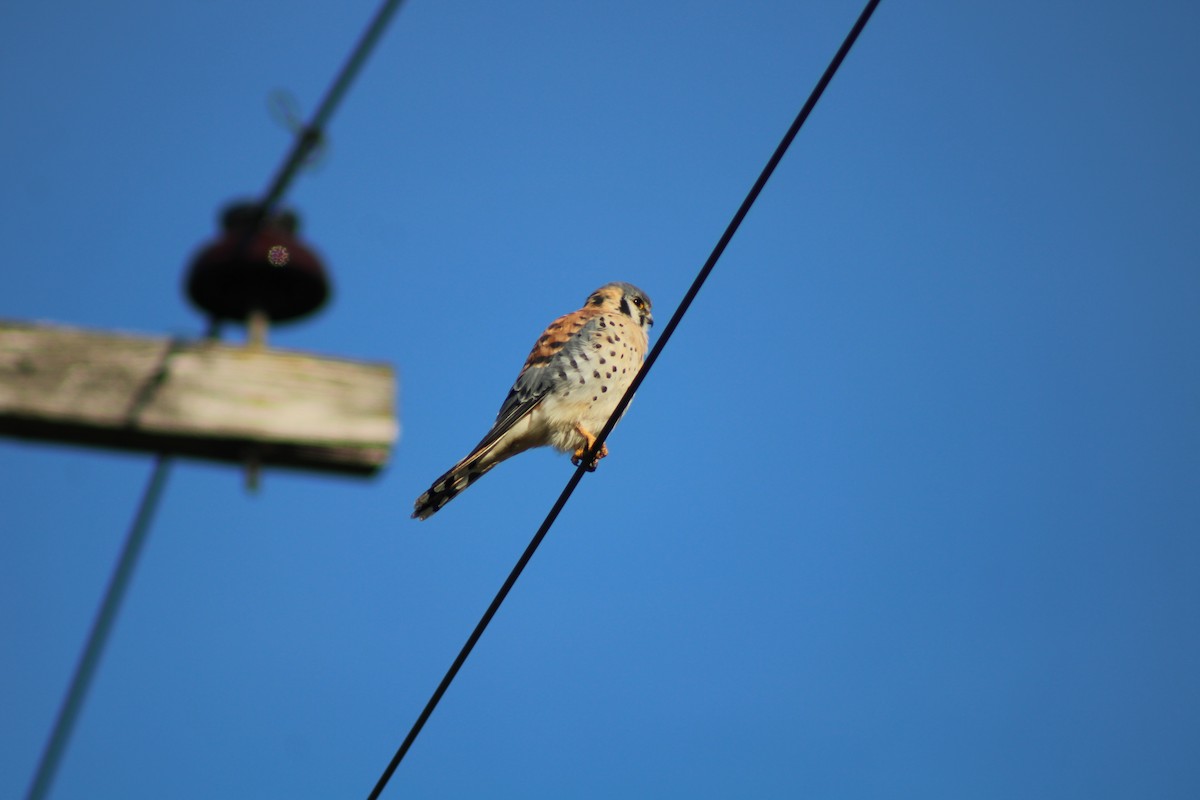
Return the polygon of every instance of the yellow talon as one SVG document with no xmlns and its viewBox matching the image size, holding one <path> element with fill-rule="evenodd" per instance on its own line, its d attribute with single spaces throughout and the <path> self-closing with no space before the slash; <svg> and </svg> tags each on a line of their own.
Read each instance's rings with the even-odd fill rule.
<svg viewBox="0 0 1200 800">
<path fill-rule="evenodd" d="M 575 429 L 585 440 L 584 446 L 576 450 L 573 455 L 571 460 L 572 464 L 578 466 L 582 461 L 584 457 L 591 449 L 595 445 L 596 437 L 589 431 L 580 424 L 576 423 Z M 591 462 L 587 467 L 587 471 L 595 471 L 600 460 L 608 455 L 608 450 L 606 444 L 602 444 L 600 448 Z"/>
</svg>

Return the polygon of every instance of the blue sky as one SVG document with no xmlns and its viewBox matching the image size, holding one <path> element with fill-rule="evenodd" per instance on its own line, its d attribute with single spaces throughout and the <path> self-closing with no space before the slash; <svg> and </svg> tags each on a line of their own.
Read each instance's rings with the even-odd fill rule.
<svg viewBox="0 0 1200 800">
<path fill-rule="evenodd" d="M 1184 2 L 884 2 L 609 442 L 613 455 L 583 483 L 389 786 L 385 797 L 1195 797 L 1200 791 L 1200 364 L 1200 151 L 1198 7 Z M 413 499 L 482 436 L 540 329 L 610 279 L 639 284 L 665 322 L 861 7 L 852 2 L 413 3 L 403 9 L 331 125 L 328 152 L 287 197 L 336 279 L 336 297 L 321 317 L 273 333 L 276 346 L 391 362 L 400 372 L 402 437 L 387 470 L 372 482 L 270 471 L 253 497 L 232 467 L 178 461 L 121 616 L 56 784 L 55 798 L 364 797 L 571 473 L 566 457 L 539 451 L 504 464 L 425 524 L 408 520 Z M 374 2 L 217 2 L 10 4 L 0 13 L 0 238 L 7 248 L 0 317 L 150 333 L 198 335 L 203 325 L 179 293 L 183 269 L 228 200 L 261 194 L 291 142 L 266 108 L 273 90 L 287 89 L 307 116 L 376 8 Z M 0 440 L 0 796 L 24 792 L 144 483 L 150 457 Z"/>
</svg>

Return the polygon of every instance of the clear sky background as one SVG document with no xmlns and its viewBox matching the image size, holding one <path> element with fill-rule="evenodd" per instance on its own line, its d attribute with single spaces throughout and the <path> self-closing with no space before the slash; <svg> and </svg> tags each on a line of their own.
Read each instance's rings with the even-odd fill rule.
<svg viewBox="0 0 1200 800">
<path fill-rule="evenodd" d="M 1200 6 L 1187 2 L 884 2 L 609 442 L 613 455 L 583 483 L 391 783 L 385 797 L 1194 798 L 1200 795 L 1200 66 Z M 567 457 L 541 450 L 504 464 L 425 524 L 408 519 L 413 499 L 484 434 L 537 333 L 610 279 L 644 288 L 665 322 L 861 8 L 858 2 L 411 2 L 400 13 L 331 125 L 328 152 L 287 197 L 336 279 L 336 298 L 320 317 L 273 334 L 277 346 L 390 362 L 400 371 L 402 437 L 386 472 L 371 482 L 269 471 L 253 497 L 233 467 L 179 461 L 56 786 L 55 798 L 365 797 L 571 472 Z M 210 2 L 8 3 L 0 13 L 0 240 L 5 244 L 0 317 L 152 333 L 199 335 L 203 322 L 181 297 L 182 271 L 228 200 L 261 194 L 292 141 L 266 108 L 272 90 L 287 89 L 307 117 L 375 10 L 376 2 Z M 151 457 L 2 440 L 0 457 L 0 797 L 24 793 L 151 466 Z"/>
</svg>

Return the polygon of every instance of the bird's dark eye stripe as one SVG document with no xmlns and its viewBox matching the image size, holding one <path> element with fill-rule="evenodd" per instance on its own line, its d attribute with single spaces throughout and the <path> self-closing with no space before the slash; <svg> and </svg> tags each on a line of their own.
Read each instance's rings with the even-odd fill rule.
<svg viewBox="0 0 1200 800">
<path fill-rule="evenodd" d="M 622 297 L 620 304 L 620 310 L 624 315 L 632 317 L 631 309 L 627 300 L 625 297 Z"/>
</svg>

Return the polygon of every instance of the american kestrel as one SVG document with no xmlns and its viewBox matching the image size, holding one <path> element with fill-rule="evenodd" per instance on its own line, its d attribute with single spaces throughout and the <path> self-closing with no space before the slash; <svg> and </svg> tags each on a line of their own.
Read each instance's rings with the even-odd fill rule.
<svg viewBox="0 0 1200 800">
<path fill-rule="evenodd" d="M 612 282 L 593 292 L 581 309 L 555 319 L 538 339 L 505 400 L 490 431 L 470 453 L 442 476 L 415 503 L 414 518 L 427 519 L 502 460 L 537 446 L 552 446 L 562 452 L 572 452 L 572 463 L 578 465 L 595 442 L 595 434 L 601 430 L 642 365 L 647 351 L 649 327 L 653 324 L 650 300 L 643 291 L 628 283 Z M 604 444 L 588 467 L 592 471 L 607 452 Z"/>
</svg>

